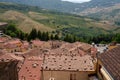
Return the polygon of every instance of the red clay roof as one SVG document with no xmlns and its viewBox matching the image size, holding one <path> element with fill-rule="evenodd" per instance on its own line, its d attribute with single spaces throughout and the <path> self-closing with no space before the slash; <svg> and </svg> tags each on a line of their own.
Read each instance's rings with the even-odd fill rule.
<svg viewBox="0 0 120 80">
<path fill-rule="evenodd" d="M 19 61 L 24 59 L 21 57 L 15 56 L 15 55 L 11 53 L 7 53 L 3 51 L 0 51 L 0 61 L 3 62 L 16 61 L 14 60 Z"/>
<path fill-rule="evenodd" d="M 97 52 L 97 48 L 93 47 L 91 49 L 91 56 L 95 58 L 96 58 Z"/>
<path fill-rule="evenodd" d="M 23 54 L 24 57 L 28 57 L 37 56 L 41 56 L 42 58 L 43 50 L 42 49 L 36 48 L 34 49 L 32 49 Z"/>
<path fill-rule="evenodd" d="M 8 41 L 9 44 L 14 44 L 12 45 L 17 44 L 22 42 L 18 39 L 16 39 L 14 40 Z"/>
<path fill-rule="evenodd" d="M 5 43 L 4 46 L 4 48 L 9 49 L 17 48 L 17 45 L 13 45 L 12 43 L 12 45 L 8 43 Z"/>
<path fill-rule="evenodd" d="M 33 45 L 38 46 L 42 46 L 43 42 L 44 41 L 37 40 L 33 40 L 31 41 Z"/>
<path fill-rule="evenodd" d="M 7 37 L 0 37 L 0 42 L 5 42 L 9 39 Z"/>
<path fill-rule="evenodd" d="M 20 70 L 18 74 L 19 76 L 19 80 L 41 80 L 41 71 L 42 59 L 40 57 L 36 57 L 34 56 L 32 57 L 26 58 L 23 64 L 21 69 Z"/>
<path fill-rule="evenodd" d="M 11 40 L 5 43 L 4 46 L 4 47 L 9 49 L 16 48 L 17 48 L 19 43 L 22 44 L 22 42 L 18 39 L 14 39 L 16 40 Z M 20 46 L 19 45 L 19 47 L 20 47 Z"/>
</svg>

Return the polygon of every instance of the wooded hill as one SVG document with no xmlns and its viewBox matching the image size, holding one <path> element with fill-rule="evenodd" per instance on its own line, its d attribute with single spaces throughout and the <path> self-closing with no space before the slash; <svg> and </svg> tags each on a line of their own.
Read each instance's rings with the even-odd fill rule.
<svg viewBox="0 0 120 80">
<path fill-rule="evenodd" d="M 80 16 L 66 13 L 64 13 L 53 11 L 48 10 L 36 7 L 34 7 L 23 5 L 16 4 L 10 3 L 0 3 L 0 21 L 5 21 L 9 23 L 15 24 L 17 28 L 21 30 L 26 33 L 28 33 L 34 28 L 38 31 L 40 30 L 42 32 L 49 32 L 51 34 L 56 35 L 56 34 L 62 37 L 66 36 L 68 34 L 73 35 L 77 37 L 82 38 L 93 37 L 98 36 L 102 34 L 109 34 L 116 33 L 120 31 L 120 28 L 117 26 L 116 26 L 102 22 L 96 19 L 92 19 L 85 17 Z"/>
</svg>

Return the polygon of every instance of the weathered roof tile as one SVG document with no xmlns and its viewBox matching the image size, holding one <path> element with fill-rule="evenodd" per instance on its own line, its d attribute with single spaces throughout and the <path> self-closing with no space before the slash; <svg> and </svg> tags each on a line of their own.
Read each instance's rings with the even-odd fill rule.
<svg viewBox="0 0 120 80">
<path fill-rule="evenodd" d="M 101 60 L 104 66 L 107 70 L 112 76 L 115 80 L 120 80 L 120 46 L 118 46 L 118 47 L 108 51 L 98 56 L 100 57 L 97 57 Z"/>
</svg>

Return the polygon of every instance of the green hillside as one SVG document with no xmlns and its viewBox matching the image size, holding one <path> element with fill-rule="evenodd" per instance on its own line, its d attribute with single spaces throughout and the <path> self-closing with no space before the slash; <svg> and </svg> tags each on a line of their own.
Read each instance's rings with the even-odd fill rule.
<svg viewBox="0 0 120 80">
<path fill-rule="evenodd" d="M 15 10 L 14 9 L 21 11 L 22 9 L 25 13 L 26 12 L 32 9 L 32 11 L 39 11 L 41 12 L 42 10 L 42 9 L 40 10 L 37 8 L 38 7 L 41 8 L 47 9 L 50 10 L 54 10 L 62 12 L 72 13 L 84 16 L 86 16 L 96 19 L 101 19 L 106 22 L 106 20 L 109 21 L 110 25 L 115 25 L 120 26 L 120 0 L 92 0 L 88 2 L 82 3 L 75 3 L 59 0 L 34 0 L 36 1 L 32 0 L 0 0 L 0 2 L 4 2 L 19 3 L 17 4 L 16 4 L 2 4 L 0 5 L 3 9 L 0 12 L 4 11 L 7 7 L 7 6 L 11 7 L 9 9 Z M 28 5 L 33 6 L 38 6 L 36 7 L 31 7 L 27 6 L 24 5 Z M 19 5 L 18 4 L 22 4 L 24 4 L 23 6 Z"/>
<path fill-rule="evenodd" d="M 88 18 L 75 15 L 68 14 L 45 10 L 46 9 L 40 9 L 36 7 L 27 6 L 23 5 L 14 4 L 10 3 L 0 3 L 0 21 L 7 21 L 7 22 L 16 24 L 18 28 L 25 32 L 29 32 L 33 29 L 31 28 L 36 28 L 37 30 L 44 31 L 48 31 L 56 34 L 64 35 L 68 33 L 71 34 L 77 35 L 78 37 L 83 36 L 96 36 L 102 34 L 107 34 L 113 32 L 119 32 L 118 28 L 119 27 L 108 24 L 106 24 L 102 22 L 91 19 Z"/>
<path fill-rule="evenodd" d="M 108 7 L 118 3 L 120 3 L 120 0 L 91 0 L 90 2 L 82 3 L 73 3 L 65 1 L 59 0 L 0 0 L 2 2 L 11 2 L 20 4 L 24 4 L 32 6 L 36 6 L 41 7 L 47 9 L 55 10 L 63 12 L 74 13 L 78 13 L 84 10 L 89 8 L 93 8 L 98 7 L 99 8 Z"/>
<path fill-rule="evenodd" d="M 35 21 L 30 18 L 26 15 L 22 13 L 16 11 L 10 10 L 8 11 L 7 11 L 2 14 L 1 14 L 0 18 L 2 21 L 6 21 L 10 23 L 12 22 L 12 23 L 16 24 L 18 28 L 25 32 L 29 32 L 34 28 L 38 29 L 36 30 L 47 31 L 52 31 L 53 29 L 47 26 L 45 26 L 45 25 Z"/>
</svg>

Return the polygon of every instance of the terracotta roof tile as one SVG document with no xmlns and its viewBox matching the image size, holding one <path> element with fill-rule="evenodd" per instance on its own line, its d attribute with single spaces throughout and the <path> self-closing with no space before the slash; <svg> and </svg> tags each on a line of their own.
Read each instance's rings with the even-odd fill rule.
<svg viewBox="0 0 120 80">
<path fill-rule="evenodd" d="M 79 56 L 73 56 L 59 55 L 46 55 L 45 58 L 45 60 L 43 64 L 43 69 L 46 70 L 62 70 L 77 71 L 94 71 L 94 64 L 92 63 L 92 59 L 89 55 L 81 56 L 83 57 Z"/>
<path fill-rule="evenodd" d="M 35 48 L 36 49 L 32 49 L 24 53 L 23 56 L 26 57 L 37 56 L 41 56 L 41 58 L 44 52 L 44 50 L 43 49 Z"/>
<path fill-rule="evenodd" d="M 11 44 L 17 44 L 22 42 L 18 39 L 14 39 L 16 40 L 12 40 L 7 43 Z"/>
<path fill-rule="evenodd" d="M 18 74 L 19 76 L 19 80 L 41 80 L 41 71 L 42 59 L 41 58 L 36 56 L 31 56 L 33 57 L 26 58 Z"/>
<path fill-rule="evenodd" d="M 36 40 L 32 40 L 31 43 L 32 41 L 32 45 L 37 46 L 42 46 L 43 42 L 44 41 Z"/>
<path fill-rule="evenodd" d="M 11 53 L 7 53 L 3 51 L 0 51 L 0 61 L 3 62 L 7 62 L 16 60 L 17 61 L 23 60 L 23 58 L 21 57 L 15 56 L 15 55 Z"/>
<path fill-rule="evenodd" d="M 62 48 L 53 49 L 47 52 L 49 53 L 45 54 L 43 66 L 44 71 L 45 70 L 67 70 L 82 71 L 94 71 L 94 64 L 92 62 L 93 58 L 85 52 L 82 50 L 76 47 L 75 49 L 75 47 L 70 50 L 66 49 L 66 46 L 65 48 L 61 47 Z"/>
</svg>

